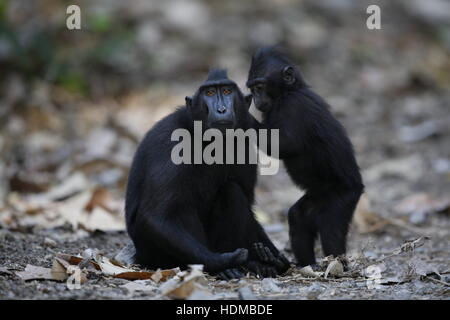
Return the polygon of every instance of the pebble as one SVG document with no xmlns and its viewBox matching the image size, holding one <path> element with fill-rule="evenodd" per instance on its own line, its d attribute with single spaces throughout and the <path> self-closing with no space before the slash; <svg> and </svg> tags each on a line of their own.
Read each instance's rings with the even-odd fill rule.
<svg viewBox="0 0 450 320">
<path fill-rule="evenodd" d="M 55 247 L 57 246 L 57 242 L 54 240 L 48 237 L 45 237 L 44 241 L 44 245 L 48 247 Z"/>
<path fill-rule="evenodd" d="M 249 286 L 247 286 L 240 288 L 238 291 L 238 296 L 240 300 L 257 300 L 257 299 L 253 293 Z"/>
<path fill-rule="evenodd" d="M 261 287 L 264 291 L 273 292 L 280 292 L 281 290 L 274 281 L 273 279 L 269 278 L 264 278 L 261 282 Z"/>
</svg>

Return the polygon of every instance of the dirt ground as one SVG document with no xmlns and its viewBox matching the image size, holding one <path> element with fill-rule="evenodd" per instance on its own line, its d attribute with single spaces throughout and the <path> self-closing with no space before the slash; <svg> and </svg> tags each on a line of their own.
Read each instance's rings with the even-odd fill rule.
<svg viewBox="0 0 450 320">
<path fill-rule="evenodd" d="M 257 10 L 248 14 L 247 2 L 237 1 L 230 7 L 220 1 L 194 1 L 169 7 L 169 1 L 155 2 L 152 8 L 145 7 L 145 1 L 136 1 L 136 7 L 123 9 L 118 0 L 112 7 L 112 19 L 119 19 L 113 9 L 119 10 L 124 20 L 134 21 L 135 35 L 145 34 L 145 43 L 138 42 L 116 50 L 108 68 L 80 61 L 80 66 L 87 67 L 93 90 L 88 97 L 69 93 L 59 85 L 38 77 L 30 82 L 17 70 L 10 71 L 6 62 L 0 84 L 9 94 L 0 95 L 0 299 L 232 299 L 450 299 L 450 68 L 448 10 L 441 9 L 445 1 L 433 0 L 425 10 L 420 1 L 376 1 L 383 9 L 383 30 L 372 31 L 365 27 L 367 1 L 303 1 L 277 1 L 277 6 L 261 0 Z M 162 280 L 142 276 L 134 281 L 115 277 L 92 267 L 92 260 L 84 265 L 76 263 L 71 267 L 86 273 L 86 281 L 78 288 L 71 288 L 65 280 L 28 279 L 21 277 L 28 265 L 51 269 L 58 254 L 78 256 L 94 251 L 104 257 L 113 258 L 129 240 L 124 227 L 123 204 L 127 174 L 136 146 L 148 128 L 184 102 L 184 98 L 195 90 L 211 65 L 229 67 L 229 74 L 244 90 L 251 49 L 272 42 L 282 43 L 298 63 L 308 83 L 331 104 L 332 111 L 345 127 L 353 143 L 366 188 L 351 227 L 348 242 L 349 271 L 341 272 L 339 260 L 324 260 L 318 241 L 316 251 L 323 269 L 318 272 L 293 268 L 285 275 L 272 279 L 245 278 L 228 282 L 197 274 L 186 284 L 193 271 Z M 288 239 L 287 210 L 303 193 L 293 185 L 283 166 L 275 176 L 259 176 L 256 191 L 255 214 L 277 246 L 294 262 Z M 49 11 L 34 15 L 36 24 L 24 25 L 18 34 L 32 32 L 39 23 L 47 23 Z M 156 65 L 144 65 L 139 45 L 150 48 L 148 54 L 157 56 Z M 200 12 L 210 20 L 182 19 L 184 12 Z M 225 50 L 216 41 L 221 35 L 235 45 Z M 83 39 L 84 33 L 77 33 L 77 43 L 100 43 L 100 39 Z M 113 67 L 133 71 L 117 77 L 108 73 Z M 182 284 L 192 291 L 174 294 L 174 289 Z M 119 93 L 111 94 L 116 82 L 124 86 Z M 63 48 L 69 48 L 71 37 L 65 33 Z M 18 9 L 29 2 L 14 1 Z M 22 26 L 21 16 L 17 15 L 16 24 Z M 111 29 L 111 35 L 122 34 Z"/>
<path fill-rule="evenodd" d="M 408 252 L 388 258 L 385 262 L 386 269 L 381 273 L 380 284 L 372 288 L 370 279 L 364 276 L 331 278 L 307 278 L 295 270 L 282 277 L 261 280 L 252 277 L 228 282 L 215 280 L 209 276 L 207 286 L 210 294 L 198 298 L 203 299 L 238 299 L 240 290 L 250 289 L 250 299 L 385 299 L 389 300 L 402 299 L 450 299 L 449 281 L 450 273 L 448 238 L 448 217 L 438 217 L 435 222 L 439 231 L 446 232 L 431 234 L 431 240 L 413 252 Z M 114 256 L 129 241 L 126 232 L 74 232 L 70 226 L 65 226 L 53 229 L 30 232 L 16 232 L 5 229 L 0 230 L 0 250 L 2 254 L 0 262 L 0 299 L 170 299 L 161 295 L 158 288 L 155 284 L 144 290 L 130 290 L 124 287 L 130 281 L 108 277 L 95 273 L 89 273 L 88 280 L 80 289 L 69 290 L 65 282 L 42 280 L 24 281 L 11 272 L 23 270 L 27 264 L 50 267 L 56 252 L 77 255 L 86 249 L 95 248 L 107 256 Z M 378 234 L 362 235 L 352 230 L 349 241 L 350 253 L 359 253 L 369 261 L 390 254 L 406 240 L 417 236 L 410 232 L 393 226 Z M 281 248 L 286 246 L 287 235 L 285 223 L 281 224 L 267 225 L 269 234 Z M 152 280 L 137 280 L 143 284 L 152 283 Z M 437 276 L 432 272 L 438 272 L 441 276 Z"/>
</svg>

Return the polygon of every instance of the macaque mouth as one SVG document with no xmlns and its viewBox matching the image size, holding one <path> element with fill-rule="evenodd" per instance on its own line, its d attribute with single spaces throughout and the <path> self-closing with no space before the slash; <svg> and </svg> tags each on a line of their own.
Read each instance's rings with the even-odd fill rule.
<svg viewBox="0 0 450 320">
<path fill-rule="evenodd" d="M 227 120 L 218 120 L 220 121 L 216 121 L 212 124 L 214 125 L 223 126 L 231 126 L 233 123 L 233 121 Z"/>
<path fill-rule="evenodd" d="M 264 112 L 268 110 L 269 108 L 269 104 L 265 103 L 263 104 L 255 105 L 257 110 Z"/>
</svg>

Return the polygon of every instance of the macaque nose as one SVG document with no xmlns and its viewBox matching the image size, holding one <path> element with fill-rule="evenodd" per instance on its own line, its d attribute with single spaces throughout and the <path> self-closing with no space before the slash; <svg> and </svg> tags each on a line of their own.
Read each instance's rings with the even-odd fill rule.
<svg viewBox="0 0 450 320">
<path fill-rule="evenodd" d="M 220 114 L 222 114 L 226 112 L 226 107 L 223 105 L 218 107 L 217 112 Z"/>
</svg>

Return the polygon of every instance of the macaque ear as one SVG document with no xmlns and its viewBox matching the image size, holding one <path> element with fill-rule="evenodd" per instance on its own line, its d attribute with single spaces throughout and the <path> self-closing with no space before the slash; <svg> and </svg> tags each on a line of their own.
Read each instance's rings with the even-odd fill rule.
<svg viewBox="0 0 450 320">
<path fill-rule="evenodd" d="M 192 106 L 192 97 L 188 96 L 185 97 L 186 106 L 189 108 Z"/>
<path fill-rule="evenodd" d="M 253 98 L 252 94 L 248 94 L 244 96 L 244 99 L 248 109 L 249 108 L 250 108 L 252 102 L 252 98 Z"/>
<path fill-rule="evenodd" d="M 295 81 L 295 75 L 294 68 L 290 66 L 287 66 L 283 69 L 282 74 L 283 80 L 286 84 L 290 85 L 294 83 Z"/>
</svg>

